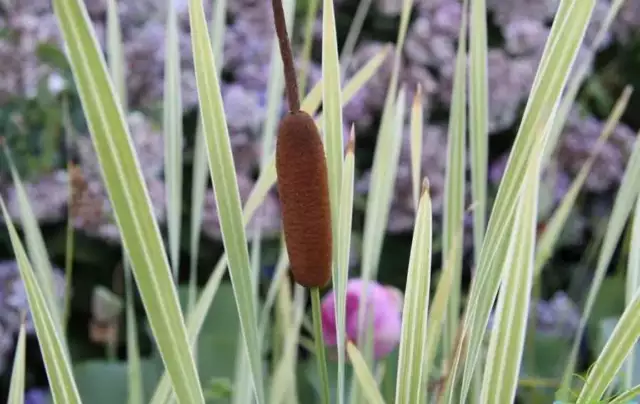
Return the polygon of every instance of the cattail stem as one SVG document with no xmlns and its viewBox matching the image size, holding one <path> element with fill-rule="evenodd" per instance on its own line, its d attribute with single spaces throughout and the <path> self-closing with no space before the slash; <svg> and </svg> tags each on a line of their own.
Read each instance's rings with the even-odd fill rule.
<svg viewBox="0 0 640 404">
<path fill-rule="evenodd" d="M 276 34 L 278 39 L 281 56 L 284 68 L 284 73 L 288 103 L 290 112 L 298 112 L 300 109 L 300 101 L 297 81 L 291 46 L 288 35 L 286 25 L 286 21 L 282 4 L 282 0 L 272 0 L 272 4 Z"/>
<path fill-rule="evenodd" d="M 310 291 L 312 302 L 312 311 L 316 357 L 318 366 L 318 370 L 320 377 L 322 392 L 322 404 L 330 404 L 329 381 L 326 359 L 326 355 L 322 331 L 320 293 L 318 287 L 312 287 Z"/>
</svg>

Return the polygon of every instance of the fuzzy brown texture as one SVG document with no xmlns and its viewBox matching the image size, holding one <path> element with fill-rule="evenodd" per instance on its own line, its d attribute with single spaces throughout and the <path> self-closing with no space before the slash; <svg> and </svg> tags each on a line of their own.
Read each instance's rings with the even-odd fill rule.
<svg viewBox="0 0 640 404">
<path fill-rule="evenodd" d="M 305 287 L 325 287 L 331 278 L 332 236 L 331 229 L 331 212 L 326 161 L 323 144 L 313 118 L 305 111 L 286 114 L 280 122 L 276 150 L 276 166 L 278 181 L 277 185 L 281 205 L 284 235 L 294 281 Z"/>
<path fill-rule="evenodd" d="M 98 229 L 103 214 L 102 207 L 102 201 L 96 196 L 82 171 L 81 167 L 71 164 L 68 170 L 71 189 L 70 212 L 72 218 L 75 226 L 85 230 Z"/>
</svg>

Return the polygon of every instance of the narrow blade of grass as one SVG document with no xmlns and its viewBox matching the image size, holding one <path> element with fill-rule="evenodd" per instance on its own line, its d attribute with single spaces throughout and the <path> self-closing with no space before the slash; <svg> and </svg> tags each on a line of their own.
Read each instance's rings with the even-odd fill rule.
<svg viewBox="0 0 640 404">
<path fill-rule="evenodd" d="M 313 333 L 315 345 L 315 353 L 319 377 L 320 375 L 321 403 L 326 404 L 330 404 L 330 389 L 325 346 L 323 338 L 322 325 L 322 317 L 320 293 L 318 287 L 314 287 L 310 289 L 312 304 Z"/>
<path fill-rule="evenodd" d="M 227 255 L 223 254 L 187 318 L 187 331 L 190 343 L 193 348 L 201 329 L 222 277 L 226 273 Z M 246 202 L 243 214 L 244 226 L 252 219 L 258 208 L 263 202 L 267 194 L 276 182 L 275 155 L 273 152 L 268 159 L 268 163 L 262 170 Z M 349 102 L 353 96 L 367 81 L 376 72 L 375 60 L 372 60 L 363 67 L 345 86 L 343 105 Z M 170 380 L 165 372 L 162 377 L 151 400 L 152 404 L 163 404 L 171 391 Z M 303 109 L 313 115 L 321 102 L 315 103 L 311 93 L 302 101 Z M 321 97 L 321 87 L 318 83 L 318 93 Z M 352 91 L 345 91 L 350 87 Z M 305 110 L 304 105 L 309 106 Z"/>
<path fill-rule="evenodd" d="M 516 201 L 521 188 L 527 165 L 531 158 L 534 143 L 544 143 L 547 133 L 543 132 L 547 122 L 553 115 L 563 88 L 583 37 L 594 6 L 594 0 L 577 1 L 562 0 L 551 30 L 523 117 L 491 214 L 476 271 L 477 280 L 473 282 L 461 338 L 468 341 L 462 389 L 462 402 L 466 399 L 469 385 L 479 354 L 490 312 L 497 294 L 501 275 L 501 266 L 507 249 Z M 455 357 L 452 374 L 456 374 L 460 357 Z"/>
<path fill-rule="evenodd" d="M 589 157 L 580 170 L 560 204 L 548 221 L 545 230 L 538 241 L 534 273 L 534 294 L 532 298 L 539 298 L 540 288 L 539 277 L 546 264 L 552 255 L 562 231 L 583 186 L 602 148 L 614 130 L 622 114 L 626 108 L 631 92 L 631 88 L 627 87 L 616 103 Z M 526 353 L 531 357 L 535 357 L 535 347 L 536 335 L 535 320 L 532 316 L 527 339 L 529 346 Z"/>
<path fill-rule="evenodd" d="M 343 169 L 340 195 L 338 227 L 337 232 L 338 237 L 336 245 L 337 249 L 336 260 L 332 273 L 334 293 L 336 297 L 335 312 L 337 336 L 338 362 L 338 403 L 343 404 L 345 397 L 345 352 L 346 318 L 346 290 L 348 279 L 352 224 L 354 186 L 355 154 L 355 130 L 352 125 Z"/>
<path fill-rule="evenodd" d="M 454 256 L 462 241 L 462 233 L 458 232 L 456 243 L 456 247 L 451 249 L 442 269 L 440 275 L 436 291 L 430 306 L 428 318 L 429 326 L 427 330 L 427 339 L 423 369 L 423 381 L 426 383 L 429 379 L 429 375 L 432 369 L 440 339 L 443 323 L 445 317 L 447 304 L 451 292 L 453 275 L 451 262 L 456 258 Z"/>
<path fill-rule="evenodd" d="M 320 0 L 310 0 L 306 2 L 307 8 L 304 23 L 304 38 L 300 58 L 302 65 L 299 70 L 298 79 L 298 83 L 301 99 L 306 93 L 306 87 L 310 61 L 311 57 L 311 53 L 313 36 L 313 31 L 316 20 L 316 17 L 320 3 Z"/>
<path fill-rule="evenodd" d="M 190 243 L 190 267 L 187 312 L 191 312 L 196 301 L 197 279 L 197 268 L 199 252 L 202 223 L 202 215 L 204 210 L 205 196 L 209 178 L 207 167 L 207 159 L 202 130 L 201 117 L 198 117 L 198 123 L 196 127 L 192 181 L 191 204 Z M 212 47 L 215 59 L 219 62 L 216 66 L 218 77 L 221 73 L 223 60 L 223 50 L 226 21 L 227 0 L 216 0 L 214 6 L 210 27 Z"/>
<path fill-rule="evenodd" d="M 640 316 L 637 315 L 640 310 L 640 293 L 636 293 L 633 301 L 625 310 L 617 324 L 607 343 L 601 352 L 598 358 L 590 370 L 584 385 L 577 400 L 577 404 L 587 404 L 599 401 L 613 380 L 640 337 Z M 639 239 L 635 239 L 635 245 L 631 248 L 640 248 Z"/>
<path fill-rule="evenodd" d="M 472 197 L 476 206 L 473 212 L 474 263 L 478 263 L 486 225 L 487 199 L 488 136 L 488 116 L 489 94 L 487 69 L 488 49 L 486 0 L 470 0 L 470 26 L 469 45 L 470 49 L 469 78 L 469 130 L 471 174 Z"/>
<path fill-rule="evenodd" d="M 343 45 L 340 57 L 341 63 L 341 70 L 343 75 L 351 59 L 359 37 L 361 33 L 365 20 L 370 9 L 371 8 L 372 0 L 359 0 L 358 5 L 353 18 L 349 27 L 349 30 Z"/>
<path fill-rule="evenodd" d="M 635 145 L 616 196 L 596 267 L 578 328 L 567 363 L 558 399 L 565 400 L 570 382 L 576 363 L 579 346 L 588 320 L 595 303 L 597 296 L 618 243 L 637 197 L 640 191 L 640 140 L 636 139 Z"/>
<path fill-rule="evenodd" d="M 386 46 L 373 57 L 359 70 L 351 78 L 342 88 L 342 106 L 344 107 L 351 99 L 368 81 L 377 71 L 385 59 L 387 54 L 390 50 L 390 47 Z M 313 115 L 319 107 L 322 102 L 324 80 L 320 79 L 301 103 L 301 109 Z M 322 114 L 318 114 L 316 118 L 316 123 L 319 124 L 322 122 Z"/>
<path fill-rule="evenodd" d="M 576 98 L 581 87 L 590 72 L 593 61 L 595 50 L 599 49 L 619 11 L 625 0 L 614 0 L 608 12 L 599 29 L 595 39 L 589 48 L 587 48 L 587 54 L 582 61 L 582 63 L 576 67 L 568 82 L 566 90 L 554 120 L 554 125 L 551 131 L 545 148 L 543 162 L 543 169 L 547 164 L 552 154 L 556 148 L 569 114 L 575 103 Z"/>
<path fill-rule="evenodd" d="M 24 404 L 25 375 L 26 367 L 26 359 L 25 355 L 26 347 L 26 332 L 24 320 L 24 316 L 23 316 L 18 336 L 13 362 L 13 366 L 7 402 L 9 404 Z"/>
<path fill-rule="evenodd" d="M 129 386 L 128 399 L 129 404 L 143 404 L 143 395 L 142 374 L 140 358 L 140 351 L 138 341 L 138 335 L 137 322 L 134 304 L 134 296 L 135 285 L 132 274 L 130 265 L 128 260 L 125 258 L 123 264 L 124 268 L 125 304 L 126 338 L 128 373 Z"/>
<path fill-rule="evenodd" d="M 418 209 L 413 235 L 404 300 L 403 315 L 395 398 L 395 404 L 408 404 L 419 403 L 426 394 L 423 376 L 423 364 L 426 357 L 426 350 L 428 330 L 428 318 L 431 269 L 432 227 L 432 211 L 428 180 L 425 179 Z"/>
<path fill-rule="evenodd" d="M 226 29 L 227 7 L 228 0 L 216 0 L 213 4 L 213 11 L 211 16 L 210 29 L 210 39 L 215 60 L 220 62 L 216 67 L 218 75 L 220 75 L 222 68 L 222 62 L 224 55 L 224 38 Z"/>
<path fill-rule="evenodd" d="M 122 34 L 117 5 L 116 0 L 108 0 L 107 5 L 107 52 L 110 75 L 113 82 L 116 93 L 118 94 L 120 103 L 125 111 L 128 109 L 128 99 L 126 83 L 125 62 L 122 41 Z"/>
<path fill-rule="evenodd" d="M 3 149 L 4 153 L 7 158 L 9 167 L 19 203 L 20 216 L 30 260 L 33 264 L 38 281 L 42 289 L 43 297 L 50 309 L 54 324 L 58 334 L 62 339 L 63 345 L 67 351 L 66 339 L 63 338 L 65 334 L 62 321 L 60 305 L 56 298 L 55 284 L 53 278 L 53 268 L 50 262 L 44 239 L 35 215 L 34 214 L 22 181 L 18 173 L 10 152 L 7 147 L 3 144 Z"/>
<path fill-rule="evenodd" d="M 618 395 L 607 404 L 632 404 L 631 399 L 636 398 L 640 395 L 640 384 Z"/>
<path fill-rule="evenodd" d="M 297 292 L 293 304 L 293 317 L 284 337 L 284 346 L 283 353 L 276 366 L 271 387 L 269 404 L 279 404 L 286 400 L 286 394 L 291 391 L 295 382 L 295 375 L 297 350 L 300 334 L 300 328 L 304 317 L 305 291 L 301 287 L 296 285 Z M 291 316 L 287 312 L 286 316 Z"/>
<path fill-rule="evenodd" d="M 364 224 L 362 253 L 361 276 L 365 285 L 377 277 L 378 266 L 385 232 L 392 200 L 392 194 L 396 177 L 401 142 L 404 126 L 404 113 L 405 95 L 402 89 L 398 95 L 399 74 L 401 66 L 402 53 L 413 5 L 413 0 L 403 0 L 392 70 L 377 137 L 377 144 L 374 153 Z M 363 351 L 366 362 L 372 366 L 373 354 L 372 322 L 365 318 L 366 310 L 359 311 L 360 334 L 358 340 L 364 342 Z M 352 383 L 352 395 L 355 403 L 360 403 L 359 385 Z M 363 285 L 362 299 L 367 300 L 368 289 Z"/>
<path fill-rule="evenodd" d="M 626 108 L 632 92 L 631 86 L 626 87 L 613 109 L 588 159 L 581 168 L 559 206 L 547 223 L 545 230 L 538 243 L 536 255 L 536 264 L 534 277 L 538 277 L 544 267 L 552 255 L 559 237 L 578 197 L 579 193 L 587 178 L 602 148 L 614 131 L 623 113 Z"/>
<path fill-rule="evenodd" d="M 249 359 L 253 387 L 258 404 L 264 404 L 263 370 L 258 335 L 255 303 L 253 296 L 247 240 L 242 219 L 242 211 L 234 163 L 217 74 L 213 51 L 208 34 L 202 1 L 190 0 L 189 11 L 194 62 L 199 99 L 202 110 L 202 121 L 217 209 L 235 298 L 237 305 L 243 342 Z"/>
<path fill-rule="evenodd" d="M 190 259 L 189 278 L 187 312 L 190 313 L 193 309 L 196 302 L 198 259 L 199 255 L 200 241 L 206 191 L 210 180 L 207 161 L 207 157 L 201 117 L 198 117 L 195 136 L 192 182 L 191 199 L 190 245 Z"/>
<path fill-rule="evenodd" d="M 511 237 L 509 248 L 502 272 L 501 290 L 495 312 L 496 320 L 490 339 L 485 370 L 481 393 L 481 402 L 500 404 L 514 401 L 519 378 L 524 346 L 533 281 L 534 259 L 540 176 L 541 153 L 543 144 L 538 144 L 534 159 L 528 169 L 518 203 L 513 223 L 513 232 L 518 237 Z"/>
<path fill-rule="evenodd" d="M 413 0 L 404 0 L 401 15 L 393 67 L 378 133 L 376 151 L 375 149 L 365 217 L 365 226 L 363 238 L 362 265 L 361 271 L 365 282 L 375 278 L 385 229 L 391 202 L 391 197 L 397 166 L 396 150 L 395 143 L 400 144 L 401 133 L 397 129 L 397 111 L 396 101 L 401 98 L 396 95 L 401 61 L 401 53 L 406 35 Z"/>
<path fill-rule="evenodd" d="M 167 225 L 169 244 L 169 255 L 174 279 L 177 283 L 179 268 L 182 213 L 182 174 L 183 164 L 182 160 L 183 146 L 182 112 L 181 74 L 179 40 L 178 36 L 179 24 L 176 6 L 172 2 L 168 2 L 167 12 L 164 75 L 163 110 L 163 129 L 165 138 L 164 145 L 164 176 L 166 184 Z"/>
<path fill-rule="evenodd" d="M 467 90 L 466 82 L 468 1 L 464 0 L 462 6 L 462 13 L 459 34 L 459 40 L 455 66 L 452 101 L 448 127 L 447 156 L 443 210 L 443 237 L 442 254 L 445 258 L 455 242 L 457 230 L 463 223 L 464 215 L 465 191 L 465 151 Z M 453 272 L 453 284 L 447 310 L 444 332 L 444 349 L 447 353 L 452 349 L 455 338 L 456 330 L 459 324 L 459 317 L 461 302 L 462 262 L 463 253 L 458 253 L 450 264 Z"/>
<path fill-rule="evenodd" d="M 137 325 L 133 299 L 135 287 L 130 265 L 126 255 L 126 251 L 123 246 L 123 267 L 125 288 L 126 342 L 129 386 L 128 393 L 128 404 L 142 404 L 143 398 L 140 358 Z M 126 84 L 125 63 L 120 22 L 117 7 L 116 0 L 109 0 L 107 7 L 108 58 L 110 75 L 116 92 L 120 97 L 120 103 L 124 111 L 127 111 L 128 100 Z M 69 129 L 72 125 L 67 125 Z"/>
<path fill-rule="evenodd" d="M 363 285 L 360 299 L 366 301 L 369 291 L 366 285 L 377 276 L 378 259 L 374 260 L 367 258 L 372 254 L 380 256 L 391 204 L 391 199 L 397 171 L 404 126 L 405 112 L 405 93 L 404 87 L 400 89 L 395 106 L 394 122 L 389 121 L 387 132 L 380 132 L 375 152 L 366 212 L 362 255 L 361 274 Z M 373 330 L 372 313 L 361 309 L 358 313 L 359 332 L 358 341 L 363 341 L 362 349 L 366 362 L 373 367 Z M 350 402 L 358 404 L 362 401 L 362 397 L 359 384 L 353 379 L 351 385 Z M 379 215 L 372 215 L 371 210 L 377 211 Z"/>
<path fill-rule="evenodd" d="M 384 404 L 385 402 L 378 388 L 377 382 L 368 367 L 362 355 L 352 342 L 348 341 L 347 344 L 347 352 L 355 374 L 355 378 L 360 385 L 363 393 L 366 397 L 367 403 L 374 404 Z"/>
<path fill-rule="evenodd" d="M 71 180 L 68 184 L 67 215 L 66 232 L 65 255 L 65 283 L 64 302 L 62 310 L 62 325 L 65 335 L 70 315 L 71 307 L 72 283 L 75 240 L 74 233 L 74 226 L 72 210 L 72 201 L 74 190 Z M 64 98 L 62 104 L 62 120 L 65 133 L 65 145 L 66 151 L 70 154 L 72 144 L 75 137 L 75 132 L 71 122 L 70 111 L 67 98 Z M 70 176 L 76 167 L 68 158 L 67 165 L 67 174 Z"/>
<path fill-rule="evenodd" d="M 631 246 L 628 257 L 626 280 L 626 291 L 625 295 L 626 307 L 629 308 L 633 302 L 633 298 L 640 289 L 640 198 L 638 196 L 635 207 L 635 213 L 632 220 L 631 241 Z M 636 361 L 637 348 L 634 345 L 626 362 L 624 384 L 626 389 L 631 389 L 633 385 Z"/>
<path fill-rule="evenodd" d="M 289 267 L 289 261 L 283 236 L 281 236 L 281 246 L 273 277 L 270 283 L 262 308 L 259 318 L 260 318 L 260 334 L 262 338 L 264 338 L 267 325 L 271 319 L 269 315 L 274 304 L 277 295 L 283 282 L 288 279 L 286 276 L 286 271 Z"/>
<path fill-rule="evenodd" d="M 363 287 L 361 299 L 367 299 L 368 290 L 366 286 L 369 282 L 377 277 L 378 259 L 381 255 L 382 245 L 387 225 L 392 199 L 404 129 L 406 104 L 404 87 L 401 87 L 396 100 L 394 122 L 388 126 L 388 133 L 380 133 L 375 155 L 379 159 L 374 158 L 374 166 L 372 170 L 370 189 L 367 201 L 362 257 L 362 271 Z M 362 350 L 368 364 L 373 365 L 373 325 L 371 319 L 365 317 L 367 311 L 363 310 L 358 312 L 360 327 L 360 335 L 359 341 L 364 341 Z M 369 260 L 370 254 L 376 254 L 376 261 Z M 371 212 L 378 212 L 377 217 Z M 373 314 L 369 312 L 369 317 Z"/>
<path fill-rule="evenodd" d="M 323 86 L 322 92 L 324 120 L 323 125 L 329 182 L 329 192 L 330 196 L 333 240 L 337 240 L 341 179 L 343 167 L 344 150 L 343 139 L 343 122 L 342 115 L 340 67 L 338 58 L 337 39 L 333 2 L 329 0 L 323 0 L 322 68 Z M 334 264 L 336 256 L 334 250 Z"/>
<path fill-rule="evenodd" d="M 190 346 L 194 349 L 197 343 L 199 334 L 219 287 L 223 277 L 227 272 L 226 263 L 226 255 L 222 256 L 216 265 L 209 279 L 200 294 L 198 301 L 190 313 L 187 318 L 187 331 Z M 163 404 L 168 400 L 171 393 L 171 381 L 168 374 L 165 370 L 149 403 L 156 404 Z"/>
<path fill-rule="evenodd" d="M 248 359 L 244 349 L 241 345 L 236 346 L 234 369 L 233 382 L 231 390 L 231 404 L 243 404 L 252 403 L 253 393 L 250 389 L 246 389 L 246 386 L 251 383 L 250 379 L 251 375 L 250 373 Z"/>
<path fill-rule="evenodd" d="M 124 245 L 130 258 L 142 300 L 161 355 L 171 378 L 178 400 L 193 403 L 203 403 L 204 399 L 197 373 L 192 357 L 176 292 L 157 223 L 153 217 L 150 200 L 124 119 L 122 108 L 118 102 L 84 4 L 77 0 L 53 0 L 55 14 L 61 28 L 91 136 L 100 163 L 102 174 Z"/>
<path fill-rule="evenodd" d="M 0 197 L 0 205 L 9 234 L 11 243 L 19 268 L 21 278 L 24 284 L 30 309 L 35 327 L 37 339 L 40 346 L 54 402 L 74 404 L 80 404 L 81 402 L 72 372 L 70 359 L 67 354 L 66 347 L 56 326 L 56 321 L 37 278 L 32 268 L 24 248 L 7 210 L 4 200 Z"/>
</svg>

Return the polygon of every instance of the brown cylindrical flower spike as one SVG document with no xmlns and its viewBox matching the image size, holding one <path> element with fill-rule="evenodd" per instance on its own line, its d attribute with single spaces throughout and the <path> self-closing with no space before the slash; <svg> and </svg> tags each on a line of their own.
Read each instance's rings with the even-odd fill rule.
<svg viewBox="0 0 640 404">
<path fill-rule="evenodd" d="M 295 281 L 305 287 L 324 287 L 331 278 L 332 241 L 331 224 L 331 217 L 326 160 L 322 141 L 314 120 L 308 113 L 301 111 L 293 59 L 287 32 L 281 0 L 272 0 L 275 26 L 284 67 L 287 98 L 289 102 L 289 111 L 280 122 L 276 146 L 276 157 L 277 185 L 282 213 L 283 230 L 292 273 Z"/>
<path fill-rule="evenodd" d="M 332 248 L 331 217 L 327 171 L 323 146 L 314 121 L 306 112 L 300 111 L 288 113 L 281 121 L 278 134 L 276 153 L 277 184 L 282 212 L 283 229 L 292 272 L 295 281 L 304 287 L 323 287 L 330 281 Z"/>
</svg>

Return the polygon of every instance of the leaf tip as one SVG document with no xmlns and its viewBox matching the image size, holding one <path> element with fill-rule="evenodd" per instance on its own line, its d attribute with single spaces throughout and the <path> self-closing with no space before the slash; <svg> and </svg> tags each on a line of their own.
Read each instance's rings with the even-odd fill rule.
<svg viewBox="0 0 640 404">
<path fill-rule="evenodd" d="M 428 179 L 429 178 L 425 176 L 422 181 L 422 185 L 421 198 L 423 198 L 429 191 L 430 187 L 430 183 Z"/>
<path fill-rule="evenodd" d="M 416 90 L 414 96 L 413 103 L 413 107 L 416 108 L 421 108 L 422 92 L 422 87 L 419 82 L 416 87 Z"/>
<path fill-rule="evenodd" d="M 355 126 L 352 124 L 350 131 L 347 147 L 347 152 L 349 155 L 349 153 L 353 154 L 355 149 Z"/>
<path fill-rule="evenodd" d="M 466 208 L 465 213 L 469 213 L 476 209 L 476 208 L 479 204 L 479 202 L 478 201 L 474 201 Z"/>
</svg>

